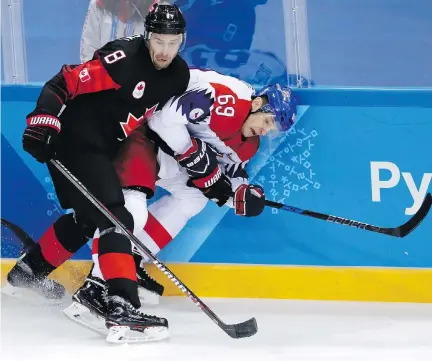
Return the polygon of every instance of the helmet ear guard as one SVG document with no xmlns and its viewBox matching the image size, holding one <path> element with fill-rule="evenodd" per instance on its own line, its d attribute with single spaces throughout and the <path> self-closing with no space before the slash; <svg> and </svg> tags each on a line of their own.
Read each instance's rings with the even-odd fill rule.
<svg viewBox="0 0 432 361">
<path fill-rule="evenodd" d="M 181 11 L 177 5 L 172 5 L 168 3 L 157 3 L 152 6 L 145 19 L 144 26 L 145 24 L 145 30 L 144 37 L 146 41 L 149 41 L 152 33 L 163 34 L 169 34 L 173 35 L 182 34 L 182 42 L 179 51 L 184 50 L 186 39 L 186 22 Z"/>
<path fill-rule="evenodd" d="M 295 97 L 291 93 L 291 89 L 287 87 L 281 87 L 278 83 L 265 88 L 255 96 L 259 97 L 265 95 L 269 102 L 256 111 L 259 112 L 270 113 L 275 116 L 275 121 L 277 129 L 281 131 L 288 131 L 294 123 L 297 112 L 296 101 Z"/>
</svg>

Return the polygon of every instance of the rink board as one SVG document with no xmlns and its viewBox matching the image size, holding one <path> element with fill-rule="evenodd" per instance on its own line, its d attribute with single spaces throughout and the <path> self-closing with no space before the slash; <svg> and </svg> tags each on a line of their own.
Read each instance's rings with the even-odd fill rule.
<svg viewBox="0 0 432 361">
<path fill-rule="evenodd" d="M 260 217 L 246 218 L 236 216 L 227 208 L 209 204 L 159 255 L 160 259 L 170 265 L 175 273 L 200 296 L 231 297 L 258 297 L 310 299 L 432 302 L 432 241 L 432 214 L 411 234 L 402 239 L 333 224 L 287 212 L 267 208 Z M 418 193 L 432 191 L 432 159 L 428 151 L 432 132 L 432 89 L 331 89 L 313 88 L 294 91 L 302 107 L 296 125 L 278 145 L 263 142 L 258 154 L 248 166 L 251 182 L 261 184 L 270 200 L 387 227 L 396 227 L 410 218 L 419 199 Z M 2 217 L 17 224 L 37 240 L 64 210 L 60 210 L 46 167 L 36 162 L 22 150 L 21 135 L 25 125 L 25 115 L 33 109 L 40 87 L 2 86 L 2 192 L 1 197 Z M 65 269 L 56 275 L 71 291 L 77 287 L 89 267 L 90 249 L 89 244 L 82 247 Z M 17 237 L 2 227 L 2 275 L 21 251 L 22 245 Z M 180 293 L 157 270 L 151 272 L 165 284 L 169 295 Z"/>
<path fill-rule="evenodd" d="M 194 292 L 201 297 L 252 298 L 264 298 L 287 299 L 365 301 L 390 302 L 432 302 L 432 287 L 428 287 L 432 282 L 432 269 L 380 268 L 352 267 L 303 267 L 281 266 L 220 265 L 204 264 L 168 264 L 169 269 Z M 72 293 L 81 285 L 91 266 L 90 261 L 69 261 L 51 276 L 60 282 Z M 165 295 L 170 297 L 184 294 L 154 266 L 150 265 L 147 269 L 152 276 L 165 286 Z M 3 282 L 7 273 L 16 261 L 3 259 L 1 266 Z"/>
</svg>

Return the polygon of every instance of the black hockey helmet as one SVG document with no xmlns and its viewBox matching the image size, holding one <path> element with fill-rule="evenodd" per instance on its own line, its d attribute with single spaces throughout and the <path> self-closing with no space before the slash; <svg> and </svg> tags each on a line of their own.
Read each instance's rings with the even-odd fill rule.
<svg viewBox="0 0 432 361">
<path fill-rule="evenodd" d="M 183 34 L 181 49 L 184 48 L 186 37 L 186 22 L 181 11 L 178 6 L 163 2 L 153 5 L 145 19 L 145 36 L 146 40 L 149 40 L 151 33 L 164 34 Z"/>
</svg>

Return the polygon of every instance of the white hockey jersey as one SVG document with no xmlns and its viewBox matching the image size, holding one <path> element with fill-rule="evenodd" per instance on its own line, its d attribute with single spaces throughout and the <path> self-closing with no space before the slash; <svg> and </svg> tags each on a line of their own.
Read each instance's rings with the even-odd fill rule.
<svg viewBox="0 0 432 361">
<path fill-rule="evenodd" d="M 226 76 L 210 70 L 191 69 L 190 81 L 186 92 L 182 95 L 171 99 L 162 110 L 156 113 L 149 121 L 149 127 L 160 136 L 165 143 L 177 154 L 182 154 L 192 146 L 191 137 L 196 137 L 213 146 L 220 155 L 219 161 L 229 178 L 245 178 L 240 182 L 247 183 L 247 175 L 243 167 L 256 153 L 259 146 L 259 136 L 244 138 L 242 134 L 242 126 L 250 112 L 254 90 L 249 84 L 232 77 Z M 163 162 L 160 162 L 162 173 L 170 171 L 163 168 Z M 160 177 L 169 177 L 168 172 Z"/>
</svg>

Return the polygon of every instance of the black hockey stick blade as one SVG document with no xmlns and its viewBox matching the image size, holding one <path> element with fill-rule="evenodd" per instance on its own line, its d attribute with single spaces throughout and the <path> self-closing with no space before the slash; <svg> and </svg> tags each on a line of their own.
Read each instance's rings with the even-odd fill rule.
<svg viewBox="0 0 432 361">
<path fill-rule="evenodd" d="M 22 243 L 24 247 L 25 248 L 29 249 L 28 248 L 32 247 L 35 243 L 34 241 L 22 228 L 15 224 L 3 218 L 1 218 L 1 224 L 3 225 L 12 231 Z"/>
<path fill-rule="evenodd" d="M 255 318 L 252 318 L 248 320 L 238 324 L 226 325 L 224 327 L 225 332 L 231 337 L 234 338 L 243 338 L 250 337 L 256 334 L 258 330 L 257 323 Z"/>
<path fill-rule="evenodd" d="M 404 224 L 397 228 L 395 230 L 399 237 L 403 238 L 410 233 L 424 220 L 428 213 L 432 205 L 432 196 L 429 192 L 425 198 L 419 210 L 415 213 L 413 217 Z"/>
</svg>

